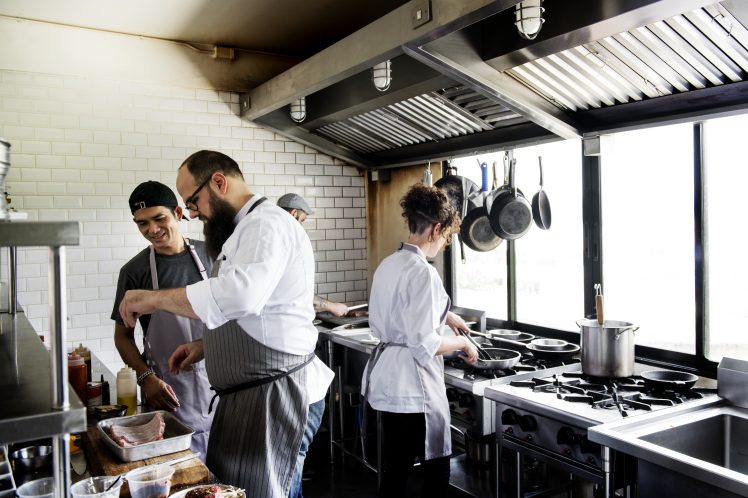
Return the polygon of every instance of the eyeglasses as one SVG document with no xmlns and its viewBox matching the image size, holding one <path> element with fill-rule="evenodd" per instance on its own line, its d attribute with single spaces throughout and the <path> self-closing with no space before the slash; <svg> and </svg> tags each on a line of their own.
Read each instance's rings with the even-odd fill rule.
<svg viewBox="0 0 748 498">
<path fill-rule="evenodd" d="M 185 200 L 185 206 L 188 210 L 193 211 L 197 211 L 198 209 L 197 202 L 197 198 L 201 190 L 211 181 L 212 175 L 209 175 L 207 179 L 200 184 L 200 186 L 194 191 L 192 195 Z"/>
</svg>

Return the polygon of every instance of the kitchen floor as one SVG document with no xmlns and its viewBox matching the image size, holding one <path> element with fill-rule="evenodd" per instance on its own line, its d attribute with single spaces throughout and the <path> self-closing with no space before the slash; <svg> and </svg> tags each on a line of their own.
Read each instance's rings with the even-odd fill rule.
<svg viewBox="0 0 748 498">
<path fill-rule="evenodd" d="M 324 425 L 315 437 L 306 458 L 303 486 L 303 494 L 305 498 L 348 498 L 354 496 L 358 498 L 377 498 L 377 475 L 373 472 L 351 457 L 342 458 L 340 452 L 336 451 L 334 464 L 330 464 L 329 439 L 329 433 Z M 420 496 L 418 477 L 418 469 L 416 468 L 409 482 L 409 492 L 407 496 Z M 470 496 L 450 488 L 449 498 L 464 498 Z"/>
</svg>

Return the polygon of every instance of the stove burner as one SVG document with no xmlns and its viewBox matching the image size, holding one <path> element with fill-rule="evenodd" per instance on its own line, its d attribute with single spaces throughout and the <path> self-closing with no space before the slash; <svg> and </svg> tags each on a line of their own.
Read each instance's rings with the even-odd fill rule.
<svg viewBox="0 0 748 498">
<path fill-rule="evenodd" d="M 498 378 L 515 375 L 522 372 L 540 371 L 546 369 L 580 362 L 576 359 L 566 360 L 565 362 L 557 361 L 540 360 L 534 357 L 530 354 L 522 354 L 520 362 L 509 369 L 478 369 L 461 360 L 452 358 L 445 360 L 445 365 L 465 371 L 463 378 L 468 380 L 475 381 Z"/>
<path fill-rule="evenodd" d="M 535 378 L 528 380 L 513 381 L 509 384 L 515 387 L 530 388 L 535 392 L 542 392 L 555 394 L 558 399 L 575 403 L 585 403 L 596 409 L 617 409 L 623 417 L 627 416 L 629 411 L 641 410 L 650 411 L 656 406 L 672 406 L 691 400 L 703 398 L 705 394 L 717 393 L 715 389 L 702 389 L 698 388 L 674 390 L 646 387 L 644 381 L 639 375 L 626 378 L 599 378 L 588 376 L 580 372 L 564 372 L 561 379 L 556 375 L 546 378 Z"/>
</svg>

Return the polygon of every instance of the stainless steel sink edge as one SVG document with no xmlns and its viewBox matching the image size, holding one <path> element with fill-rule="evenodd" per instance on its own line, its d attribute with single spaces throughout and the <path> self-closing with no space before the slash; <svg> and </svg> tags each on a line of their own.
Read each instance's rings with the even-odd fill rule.
<svg viewBox="0 0 748 498">
<path fill-rule="evenodd" d="M 722 414 L 728 414 L 748 419 L 748 410 L 728 405 L 725 400 L 718 398 L 702 400 L 689 406 L 677 407 L 664 413 L 656 412 L 638 417 L 596 426 L 589 429 L 588 438 L 592 441 L 674 471 L 714 485 L 743 496 L 748 496 L 748 475 L 680 453 L 639 438 L 672 427 L 676 427 Z"/>
</svg>

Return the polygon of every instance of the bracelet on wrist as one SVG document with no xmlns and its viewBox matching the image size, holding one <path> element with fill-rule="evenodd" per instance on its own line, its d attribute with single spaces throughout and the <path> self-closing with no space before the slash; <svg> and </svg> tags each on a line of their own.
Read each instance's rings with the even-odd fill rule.
<svg viewBox="0 0 748 498">
<path fill-rule="evenodd" d="M 140 387 L 141 386 L 145 379 L 151 375 L 153 375 L 156 373 L 151 369 L 147 369 L 137 377 L 137 383 Z"/>
</svg>

